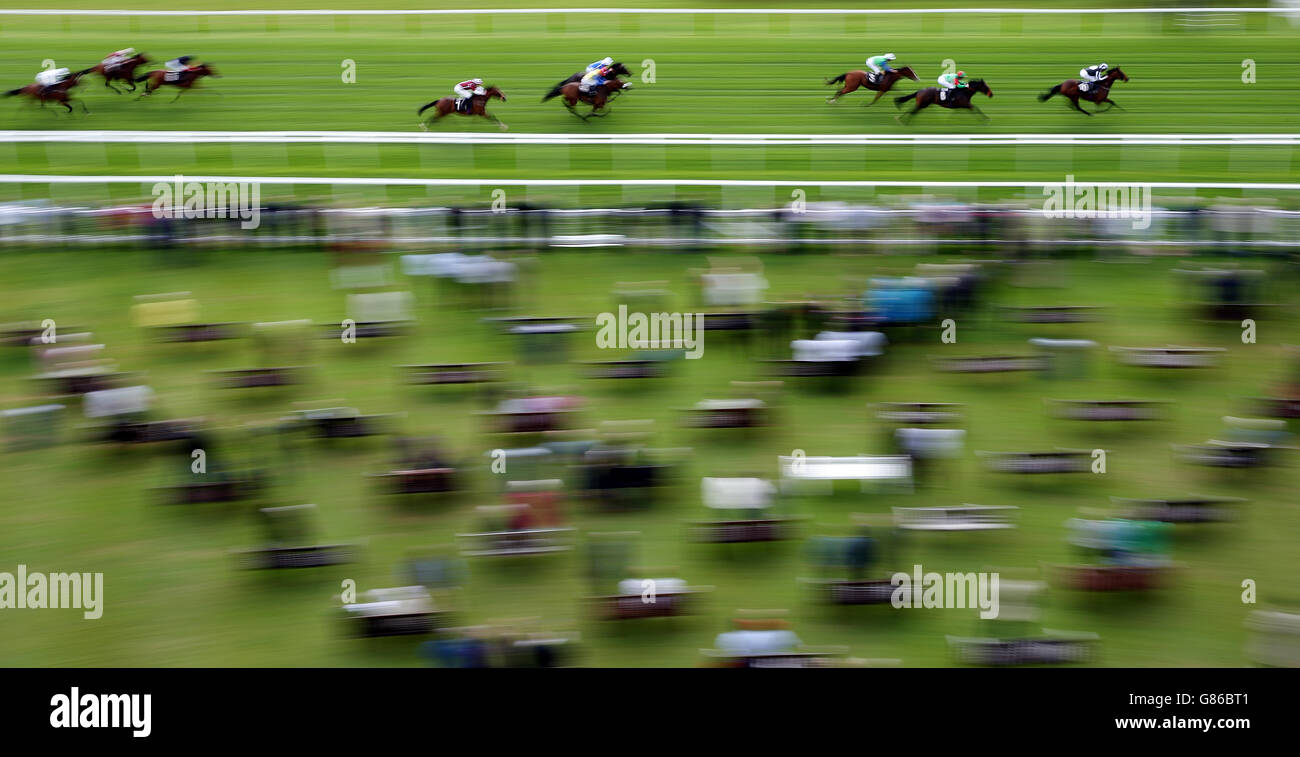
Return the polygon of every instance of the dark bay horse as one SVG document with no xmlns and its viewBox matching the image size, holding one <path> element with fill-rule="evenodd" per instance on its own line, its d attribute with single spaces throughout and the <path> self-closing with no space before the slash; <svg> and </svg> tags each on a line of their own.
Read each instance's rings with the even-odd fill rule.
<svg viewBox="0 0 1300 757">
<path fill-rule="evenodd" d="M 560 82 L 548 92 L 547 96 L 543 97 L 543 102 L 560 94 L 560 90 L 566 85 L 570 83 L 580 83 L 587 71 L 579 71 L 568 78 Z M 631 73 L 622 62 L 615 62 L 610 65 L 612 78 L 620 77 L 621 76 L 631 78 Z"/>
<path fill-rule="evenodd" d="M 80 78 L 89 73 L 93 69 L 88 69 L 70 73 L 66 79 L 55 85 L 49 87 L 36 83 L 4 92 L 5 97 L 24 95 L 31 97 L 41 104 L 42 109 L 49 102 L 55 102 L 66 108 L 69 113 L 74 112 L 71 104 L 72 100 L 70 90 L 78 84 Z M 82 108 L 84 113 L 89 113 L 83 101 L 76 101 Z"/>
<path fill-rule="evenodd" d="M 827 103 L 835 103 L 839 98 L 860 88 L 864 88 L 876 91 L 876 96 L 867 105 L 873 104 L 892 88 L 895 83 L 905 77 L 914 81 L 918 81 L 918 77 L 909 66 L 903 66 L 883 73 L 872 80 L 872 76 L 861 70 L 850 71 L 826 81 L 827 85 L 843 83 L 843 88 L 827 99 Z"/>
<path fill-rule="evenodd" d="M 507 130 L 508 126 L 486 111 L 486 105 L 492 99 L 499 99 L 504 103 L 507 98 L 501 90 L 493 86 L 487 86 L 484 94 L 471 96 L 468 108 L 460 112 L 456 108 L 456 98 L 452 96 L 447 96 L 431 102 L 423 106 L 417 111 L 417 115 L 423 116 L 424 112 L 431 108 L 435 108 L 435 114 L 429 119 L 421 119 L 419 125 L 424 130 L 428 131 L 428 124 L 436 121 L 454 112 L 467 116 L 481 117 L 496 123 L 502 131 Z"/>
<path fill-rule="evenodd" d="M 581 91 L 580 82 L 582 74 L 577 75 L 577 81 L 573 77 L 555 86 L 543 97 L 542 102 L 561 95 L 564 99 L 565 105 L 569 111 L 583 120 L 593 117 L 602 117 L 607 114 L 599 112 L 616 96 L 623 91 L 631 89 L 632 85 L 618 78 L 619 75 L 630 76 L 628 69 L 620 62 L 612 65 L 612 75 L 605 83 L 586 93 Z M 585 116 L 577 113 L 576 105 L 580 102 L 592 105 L 592 111 Z"/>
<path fill-rule="evenodd" d="M 106 67 L 103 62 L 97 64 L 87 72 L 102 75 L 105 81 L 105 86 L 120 94 L 122 90 L 113 85 L 113 81 L 122 81 L 128 85 L 128 92 L 136 91 L 135 78 L 135 68 L 150 62 L 146 56 L 140 53 L 136 54 L 111 67 Z"/>
<path fill-rule="evenodd" d="M 902 115 L 901 121 L 907 122 L 919 111 L 931 105 L 937 104 L 944 108 L 957 109 L 968 109 L 981 116 L 986 121 L 990 120 L 972 101 L 974 94 L 982 93 L 992 99 L 993 93 L 982 79 L 971 80 L 967 87 L 960 87 L 947 90 L 947 94 L 942 96 L 939 87 L 927 87 L 905 96 L 895 98 L 896 107 L 909 100 L 916 99 L 916 105 L 912 110 Z"/>
<path fill-rule="evenodd" d="M 1066 80 L 1061 84 L 1053 87 L 1045 93 L 1038 96 L 1039 102 L 1044 102 L 1059 93 L 1069 99 L 1074 109 L 1087 115 L 1094 115 L 1080 107 L 1079 100 L 1089 101 L 1095 104 L 1106 103 L 1111 105 L 1103 111 L 1099 109 L 1095 112 L 1104 112 L 1119 105 L 1109 98 L 1109 92 L 1112 85 L 1116 80 L 1128 82 L 1130 78 L 1118 67 L 1109 69 L 1105 78 L 1090 84 L 1073 79 Z"/>
<path fill-rule="evenodd" d="M 206 76 L 221 78 L 217 71 L 206 63 L 195 67 L 191 70 L 183 71 L 171 81 L 167 80 L 167 70 L 156 70 L 135 78 L 134 82 L 146 82 L 145 92 L 136 99 L 148 96 L 163 86 L 169 85 L 177 87 L 179 91 L 173 103 L 186 91 L 193 88 L 200 79 Z"/>
</svg>

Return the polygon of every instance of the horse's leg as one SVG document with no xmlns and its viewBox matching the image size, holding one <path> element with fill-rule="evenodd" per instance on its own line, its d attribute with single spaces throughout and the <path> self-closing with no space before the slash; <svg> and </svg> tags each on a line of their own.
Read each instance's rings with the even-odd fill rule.
<svg viewBox="0 0 1300 757">
<path fill-rule="evenodd" d="M 184 92 L 186 90 L 182 88 L 178 88 L 178 92 L 176 97 L 171 101 L 173 103 L 177 101 Z"/>
<path fill-rule="evenodd" d="M 856 82 L 850 83 L 847 76 L 843 87 L 831 97 L 827 99 L 827 103 L 834 103 L 841 97 L 858 89 L 860 84 Z"/>
<path fill-rule="evenodd" d="M 888 90 L 879 90 L 876 95 L 870 102 L 866 103 L 866 106 L 874 105 L 885 93 Z"/>
<path fill-rule="evenodd" d="M 478 115 L 496 124 L 502 132 L 503 131 L 508 130 L 508 126 L 504 122 L 488 113 L 485 110 Z"/>
<path fill-rule="evenodd" d="M 1076 96 L 1069 99 L 1075 109 L 1084 114 L 1091 116 L 1092 114 L 1087 111 L 1080 106 L 1079 102 L 1079 98 Z"/>
<path fill-rule="evenodd" d="M 88 115 L 89 113 L 88 109 L 84 101 L 78 100 L 77 102 L 82 108 L 84 114 Z"/>
<path fill-rule="evenodd" d="M 987 115 L 973 103 L 969 103 L 969 107 L 974 113 L 979 115 L 985 122 L 991 121 L 991 118 Z"/>
<path fill-rule="evenodd" d="M 1106 108 L 1103 112 L 1107 112 L 1113 108 L 1118 108 L 1122 110 L 1126 110 L 1122 106 L 1118 106 L 1116 102 L 1112 100 L 1108 97 L 1101 102 L 1108 103 L 1110 107 Z"/>
</svg>

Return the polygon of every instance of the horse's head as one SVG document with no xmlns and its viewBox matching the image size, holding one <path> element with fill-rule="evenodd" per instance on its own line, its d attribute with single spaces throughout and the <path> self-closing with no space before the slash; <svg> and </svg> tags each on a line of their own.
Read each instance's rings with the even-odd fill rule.
<svg viewBox="0 0 1300 757">
<path fill-rule="evenodd" d="M 631 76 L 631 72 L 627 68 L 622 62 L 614 62 L 611 67 L 611 73 L 613 77 L 622 76 Z"/>
<path fill-rule="evenodd" d="M 903 66 L 894 70 L 914 81 L 919 81 L 918 77 L 910 66 Z"/>
<path fill-rule="evenodd" d="M 968 86 L 974 92 L 981 92 L 990 98 L 993 98 L 993 93 L 983 79 L 975 79 L 970 82 Z"/>
<path fill-rule="evenodd" d="M 142 65 L 150 62 L 148 58 L 142 53 L 138 52 L 125 61 L 126 64 Z"/>
<path fill-rule="evenodd" d="M 220 78 L 220 76 L 214 68 L 207 64 L 202 64 L 195 68 L 194 72 L 196 76 L 201 76 L 205 75 Z"/>
<path fill-rule="evenodd" d="M 486 96 L 489 100 L 493 98 L 497 98 L 504 102 L 507 100 L 507 99 L 503 92 L 498 88 L 494 86 L 486 87 Z"/>
<path fill-rule="evenodd" d="M 1112 80 L 1118 79 L 1125 82 L 1129 82 L 1129 77 L 1118 66 L 1109 70 L 1107 77 L 1107 79 Z"/>
</svg>

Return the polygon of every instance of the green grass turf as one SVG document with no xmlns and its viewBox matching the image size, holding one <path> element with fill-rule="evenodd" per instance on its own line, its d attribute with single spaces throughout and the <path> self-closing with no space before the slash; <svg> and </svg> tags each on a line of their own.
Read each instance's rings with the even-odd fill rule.
<svg viewBox="0 0 1300 757">
<path fill-rule="evenodd" d="M 912 495 L 855 493 L 797 499 L 793 507 L 812 521 L 803 533 L 843 533 L 852 512 L 888 513 L 891 506 L 972 503 L 1020 505 L 1022 528 L 1005 534 L 936 535 L 911 540 L 898 562 L 937 571 L 1024 567 L 1068 559 L 1063 522 L 1083 508 L 1106 505 L 1108 496 L 1165 496 L 1194 492 L 1248 497 L 1244 520 L 1238 524 L 1179 528 L 1172 557 L 1188 566 L 1171 591 L 1127 597 L 1050 592 L 1042 623 L 1051 628 L 1098 632 L 1103 638 L 1102 666 L 1236 666 L 1245 664 L 1241 581 L 1254 578 L 1265 601 L 1289 601 L 1297 566 L 1294 468 L 1229 477 L 1174 462 L 1168 445 L 1207 439 L 1243 397 L 1260 393 L 1282 376 L 1281 343 L 1294 341 L 1293 320 L 1261 322 L 1258 344 L 1243 345 L 1236 329 L 1209 329 L 1182 317 L 1170 268 L 1189 260 L 1102 263 L 1081 259 L 1069 262 L 1067 289 L 1002 288 L 992 296 L 996 304 L 1093 304 L 1111 307 L 1104 324 L 1050 330 L 990 327 L 986 314 L 958 318 L 958 344 L 942 346 L 935 331 L 891 349 L 887 366 L 843 396 L 788 388 L 782 423 L 765 434 L 682 430 L 677 409 L 727 390 L 728 381 L 759 375 L 738 349 L 709 338 L 702 360 L 677 363 L 677 375 L 649 388 L 583 382 L 574 367 L 518 368 L 514 377 L 544 388 L 572 387 L 590 396 L 586 420 L 654 418 L 659 446 L 691 446 L 682 482 L 648 513 L 601 514 L 570 508 L 580 531 L 639 530 L 644 537 L 638 564 L 716 588 L 698 619 L 601 625 L 585 618 L 576 554 L 511 567 L 477 562 L 457 602 L 463 623 L 529 617 L 583 632 L 581 664 L 599 666 L 693 665 L 736 608 L 786 608 L 806 643 L 847 645 L 856 657 L 897 657 L 913 667 L 949 664 L 943 636 L 974 631 L 974 611 L 896 611 L 884 606 L 831 611 L 802 596 L 795 578 L 809 574 L 797 542 L 719 550 L 687 541 L 682 521 L 705 514 L 697 496 L 699 477 L 756 471 L 775 476 L 777 454 L 851 454 L 881 450 L 880 430 L 866 406 L 871 401 L 947 401 L 969 403 L 968 454 L 935 489 Z M 367 540 L 361 563 L 304 572 L 236 572 L 227 550 L 252 544 L 258 534 L 247 508 L 159 506 L 147 490 L 184 471 L 145 449 L 121 451 L 86 444 L 71 430 L 61 447 L 1 454 L 0 570 L 105 572 L 106 606 L 102 620 L 83 620 L 78 611 L 5 611 L 0 627 L 0 665 L 181 666 L 378 666 L 419 664 L 415 640 L 355 641 L 340 639 L 326 614 L 343 578 L 354 578 L 359 589 L 394 585 L 393 568 L 408 547 L 452 542 L 455 533 L 474 528 L 473 506 L 494 501 L 492 478 L 485 468 L 474 471 L 471 494 L 442 505 L 405 508 L 372 491 L 361 474 L 382 468 L 389 452 L 378 439 L 314 445 L 265 501 L 318 504 L 322 540 Z M 299 251 L 208 251 L 202 265 L 160 264 L 153 253 L 119 249 L 100 253 L 8 250 L 0 259 L 5 294 L 0 320 L 54 318 L 59 324 L 88 326 L 125 370 L 145 371 L 166 416 L 203 415 L 223 427 L 278 417 L 297 399 L 340 398 L 365 412 L 405 412 L 404 431 L 445 434 L 456 452 L 472 459 L 503 443 L 482 433 L 473 392 L 402 387 L 390 366 L 411 362 L 510 359 L 513 347 L 478 321 L 483 314 L 438 296 L 424 281 L 408 282 L 418 296 L 418 330 L 409 339 L 349 345 L 324 340 L 315 345 L 316 379 L 296 394 L 235 393 L 215 389 L 202 371 L 249 364 L 255 357 L 248 341 L 183 346 L 150 344 L 131 325 L 128 309 L 135 294 L 189 290 L 200 300 L 207 321 L 313 318 L 322 324 L 343 318 L 343 293 L 330 289 L 328 256 Z M 926 358 L 943 350 L 973 354 L 1025 349 L 1024 338 L 1049 333 L 1090 335 L 1104 345 L 1207 344 L 1230 350 L 1223 370 L 1174 375 L 1123 372 L 1100 355 L 1089 380 L 1047 381 L 1019 374 L 971 379 L 934 374 Z M 527 313 L 590 314 L 610 309 L 616 281 L 667 279 L 682 310 L 691 306 L 685 273 L 706 261 L 684 253 L 545 252 Z M 773 298 L 843 290 L 845 278 L 909 270 L 919 256 L 763 256 Z M 1059 446 L 1110 449 L 1107 474 L 1077 476 L 1058 484 L 978 470 L 973 452 Z M 1177 402 L 1171 422 L 1121 429 L 1048 420 L 1042 403 L 1045 398 L 1166 398 Z M 22 349 L 0 351 L 0 406 L 33 402 L 29 359 Z M 227 429 L 220 439 L 236 455 L 274 460 Z M 1293 301 L 1294 283 L 1275 277 L 1269 298 Z M 600 358 L 588 332 L 576 345 L 576 357 Z"/>
<path fill-rule="evenodd" d="M 57 117 L 16 101 L 0 102 L 0 120 L 7 129 L 109 129 L 416 130 L 415 110 L 466 76 L 481 76 L 511 96 L 492 110 L 519 132 L 999 133 L 1289 132 L 1298 113 L 1287 87 L 1300 73 L 1293 55 L 1298 29 L 1273 16 L 1246 15 L 1242 26 L 1193 32 L 1177 26 L 1175 16 L 787 16 L 599 16 L 531 15 L 459 17 L 0 17 L 0 74 L 14 86 L 29 82 L 45 58 L 75 69 L 91 65 L 113 49 L 130 44 L 160 59 L 188 52 L 216 65 L 224 77 L 172 104 L 168 95 L 142 102 L 110 93 L 93 80 L 82 92 L 90 116 Z M 1296 151 L 1289 147 L 813 147 L 710 147 L 388 145 L 9 145 L 0 145 L 0 173 L 201 174 L 507 178 L 645 178 L 1062 180 L 1068 172 L 1082 180 L 1293 181 Z M 967 113 L 930 109 L 906 127 L 894 122 L 895 108 L 885 99 L 870 109 L 861 91 L 827 107 L 823 79 L 861 66 L 866 55 L 893 50 L 931 85 L 946 58 L 991 84 L 996 97 L 978 102 L 994 120 L 986 126 Z M 593 58 L 607 53 L 629 63 L 638 75 L 644 60 L 655 62 L 655 80 L 617 100 L 609 117 L 580 123 L 557 102 L 539 103 L 542 92 Z M 1128 109 L 1091 118 L 1069 111 L 1061 100 L 1040 104 L 1034 96 L 1100 59 L 1125 68 L 1133 81 L 1116 85 L 1114 98 Z M 493 130 L 486 122 L 451 116 L 436 128 L 459 132 Z M 5 185 L 0 200 L 45 192 L 47 188 Z M 1244 59 L 1256 61 L 1256 84 L 1241 82 Z M 57 188 L 65 196 L 94 198 L 96 188 Z M 342 82 L 344 60 L 356 61 L 357 83 Z"/>
</svg>

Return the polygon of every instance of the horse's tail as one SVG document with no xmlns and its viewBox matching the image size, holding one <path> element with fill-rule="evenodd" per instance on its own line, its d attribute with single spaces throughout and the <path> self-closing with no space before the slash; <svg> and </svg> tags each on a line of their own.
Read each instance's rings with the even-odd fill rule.
<svg viewBox="0 0 1300 757">
<path fill-rule="evenodd" d="M 570 82 L 566 81 L 555 86 L 542 98 L 542 102 L 545 102 L 561 94 L 564 86 Z"/>
<path fill-rule="evenodd" d="M 435 100 L 423 106 L 417 111 L 417 115 L 421 115 L 428 109 L 436 105 L 439 100 Z"/>
<path fill-rule="evenodd" d="M 1061 85 L 1056 85 L 1046 92 L 1038 96 L 1038 101 L 1043 102 L 1060 93 Z"/>
<path fill-rule="evenodd" d="M 152 72 L 136 77 L 135 76 L 134 82 L 142 82 L 147 80 L 151 76 Z"/>
<path fill-rule="evenodd" d="M 920 90 L 906 95 L 894 98 L 895 104 L 896 102 L 896 107 L 901 105 L 903 103 L 916 98 L 920 91 Z"/>
<path fill-rule="evenodd" d="M 836 77 L 826 80 L 825 84 L 830 85 L 837 84 L 845 82 L 847 76 L 847 72 Z"/>
<path fill-rule="evenodd" d="M 16 96 L 22 94 L 25 88 L 17 88 L 4 92 L 3 95 L 7 97 Z"/>
</svg>

